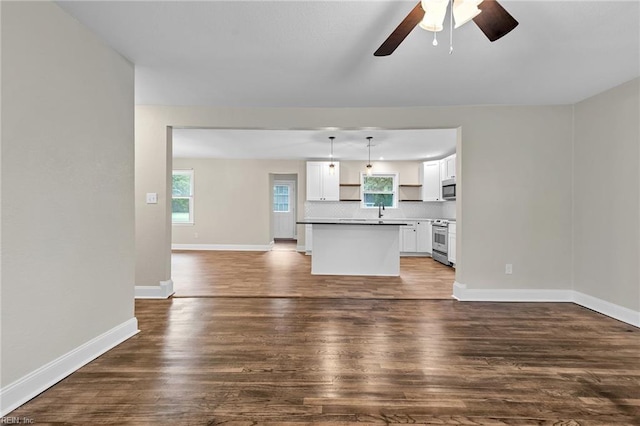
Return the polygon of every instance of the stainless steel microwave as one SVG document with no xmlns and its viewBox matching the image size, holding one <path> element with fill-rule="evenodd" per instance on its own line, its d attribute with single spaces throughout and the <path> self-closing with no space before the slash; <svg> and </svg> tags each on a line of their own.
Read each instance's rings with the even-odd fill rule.
<svg viewBox="0 0 640 426">
<path fill-rule="evenodd" d="M 444 200 L 455 200 L 456 198 L 456 181 L 457 180 L 453 179 L 442 180 L 442 196 Z"/>
</svg>

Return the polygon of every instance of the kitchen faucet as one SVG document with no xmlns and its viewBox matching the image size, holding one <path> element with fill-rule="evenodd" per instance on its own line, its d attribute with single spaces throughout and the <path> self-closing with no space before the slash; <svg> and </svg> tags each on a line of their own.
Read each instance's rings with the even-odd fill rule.
<svg viewBox="0 0 640 426">
<path fill-rule="evenodd" d="M 382 218 L 383 217 L 382 210 L 385 210 L 385 208 L 382 202 L 378 204 L 379 209 L 378 216 L 380 218 Z"/>
</svg>

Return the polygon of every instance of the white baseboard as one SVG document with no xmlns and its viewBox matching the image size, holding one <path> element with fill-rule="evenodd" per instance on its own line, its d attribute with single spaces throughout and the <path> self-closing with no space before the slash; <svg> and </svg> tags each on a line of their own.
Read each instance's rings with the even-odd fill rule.
<svg viewBox="0 0 640 426">
<path fill-rule="evenodd" d="M 640 312 L 634 311 L 631 309 L 594 297 L 574 290 L 574 303 L 626 323 L 640 328 Z"/>
<path fill-rule="evenodd" d="M 453 289 L 453 297 L 460 301 L 513 302 L 567 302 L 574 303 L 602 314 L 640 328 L 640 313 L 631 309 L 573 290 L 561 290 L 539 289 L 528 290 L 514 289 L 468 289 L 466 285 L 458 282 L 454 282 Z"/>
<path fill-rule="evenodd" d="M 161 281 L 159 286 L 135 286 L 134 298 L 138 299 L 166 299 L 174 294 L 173 283 L 172 279 L 165 281 Z"/>
<path fill-rule="evenodd" d="M 172 244 L 172 250 L 190 250 L 213 251 L 270 251 L 273 246 L 273 242 L 265 245 L 250 245 L 228 244 Z"/>
<path fill-rule="evenodd" d="M 454 282 L 453 291 L 453 297 L 461 301 L 477 301 L 500 302 L 572 302 L 572 290 L 534 289 L 467 289 L 467 286 L 458 282 Z"/>
<path fill-rule="evenodd" d="M 96 337 L 1 389 L 0 390 L 0 417 L 4 417 L 9 413 L 88 363 L 139 332 L 136 318 L 135 317 Z"/>
<path fill-rule="evenodd" d="M 305 252 L 306 250 L 305 245 L 297 245 L 296 247 L 296 251 L 299 252 Z"/>
</svg>

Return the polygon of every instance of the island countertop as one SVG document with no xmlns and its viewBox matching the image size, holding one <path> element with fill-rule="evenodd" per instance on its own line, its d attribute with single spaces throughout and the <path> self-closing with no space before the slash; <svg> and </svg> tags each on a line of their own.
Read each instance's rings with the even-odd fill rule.
<svg viewBox="0 0 640 426">
<path fill-rule="evenodd" d="M 382 219 L 307 219 L 305 220 L 297 221 L 296 224 L 325 225 L 372 225 L 379 226 L 384 225 L 403 226 L 410 225 L 406 221 L 394 219 L 390 219 L 386 220 Z"/>
</svg>

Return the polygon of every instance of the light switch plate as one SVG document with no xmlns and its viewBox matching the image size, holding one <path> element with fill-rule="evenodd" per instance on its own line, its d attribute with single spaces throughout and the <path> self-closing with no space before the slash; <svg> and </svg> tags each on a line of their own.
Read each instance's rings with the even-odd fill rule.
<svg viewBox="0 0 640 426">
<path fill-rule="evenodd" d="M 157 204 L 158 200 L 157 193 L 147 193 L 146 196 L 146 203 L 149 204 Z"/>
</svg>

